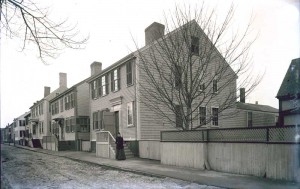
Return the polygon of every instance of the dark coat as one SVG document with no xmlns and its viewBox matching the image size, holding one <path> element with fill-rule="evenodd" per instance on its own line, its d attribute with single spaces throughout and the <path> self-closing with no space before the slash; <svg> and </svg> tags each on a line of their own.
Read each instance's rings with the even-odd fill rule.
<svg viewBox="0 0 300 189">
<path fill-rule="evenodd" d="M 119 151 L 119 149 L 123 149 L 124 147 L 123 142 L 124 142 L 122 137 L 120 136 L 119 135 L 116 139 L 116 147 Z"/>
</svg>

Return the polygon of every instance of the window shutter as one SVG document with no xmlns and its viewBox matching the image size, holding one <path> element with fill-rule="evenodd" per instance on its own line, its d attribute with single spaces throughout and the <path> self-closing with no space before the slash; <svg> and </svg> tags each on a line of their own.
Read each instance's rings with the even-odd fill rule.
<svg viewBox="0 0 300 189">
<path fill-rule="evenodd" d="M 118 90 L 122 89 L 121 88 L 120 85 L 121 87 L 120 82 L 121 84 L 120 73 L 120 68 L 117 69 L 118 83 Z"/>
<path fill-rule="evenodd" d="M 106 94 L 109 94 L 109 84 L 108 77 L 109 77 L 107 73 L 105 77 L 106 89 Z"/>
<path fill-rule="evenodd" d="M 110 72 L 111 78 L 111 91 L 114 91 L 114 76 L 113 72 L 114 71 Z"/>
</svg>

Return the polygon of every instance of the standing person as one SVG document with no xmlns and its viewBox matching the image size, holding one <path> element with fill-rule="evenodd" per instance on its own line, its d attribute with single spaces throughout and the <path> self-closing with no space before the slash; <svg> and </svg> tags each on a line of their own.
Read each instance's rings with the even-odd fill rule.
<svg viewBox="0 0 300 189">
<path fill-rule="evenodd" d="M 116 159 L 119 160 L 125 160 L 126 158 L 124 150 L 124 144 L 123 146 L 124 141 L 122 136 L 121 136 L 119 132 L 117 133 L 116 142 Z"/>
</svg>

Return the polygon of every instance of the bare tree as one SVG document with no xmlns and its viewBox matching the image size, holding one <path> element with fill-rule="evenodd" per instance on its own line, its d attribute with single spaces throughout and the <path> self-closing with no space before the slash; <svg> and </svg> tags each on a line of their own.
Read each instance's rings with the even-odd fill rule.
<svg viewBox="0 0 300 189">
<path fill-rule="evenodd" d="M 234 116 L 234 110 L 240 88 L 246 88 L 246 96 L 258 85 L 261 80 L 260 76 L 251 75 L 251 57 L 249 57 L 249 50 L 255 38 L 247 42 L 247 37 L 249 33 L 250 23 L 244 31 L 238 30 L 229 38 L 226 32 L 231 31 L 230 26 L 234 13 L 234 8 L 232 4 L 221 24 L 216 19 L 216 11 L 207 12 L 203 3 L 200 8 L 193 10 L 190 7 L 182 9 L 177 7 L 174 15 L 169 19 L 165 15 L 165 29 L 167 34 L 158 33 L 154 34 L 162 37 L 156 40 L 151 44 L 137 50 L 139 61 L 138 66 L 141 77 L 138 82 L 140 89 L 140 101 L 159 116 L 178 128 L 183 130 L 196 129 L 210 122 L 214 125 L 218 125 L 218 120 L 222 117 L 230 117 Z M 206 111 L 201 115 L 201 107 L 211 107 L 213 106 L 217 107 L 210 110 Z"/>
<path fill-rule="evenodd" d="M 30 44 L 34 44 L 37 48 L 38 52 L 38 56 L 42 62 L 47 63 L 47 58 L 54 58 L 58 56 L 64 48 L 68 48 L 77 49 L 81 48 L 83 44 L 87 43 L 88 38 L 80 37 L 78 36 L 79 32 L 77 31 L 76 26 L 72 26 L 68 25 L 67 20 L 59 22 L 55 22 L 51 20 L 47 9 L 39 7 L 36 3 L 30 0 L 0 0 L 0 10 L 1 32 L 6 32 L 6 35 L 12 38 L 17 37 L 22 39 L 22 51 Z"/>
</svg>

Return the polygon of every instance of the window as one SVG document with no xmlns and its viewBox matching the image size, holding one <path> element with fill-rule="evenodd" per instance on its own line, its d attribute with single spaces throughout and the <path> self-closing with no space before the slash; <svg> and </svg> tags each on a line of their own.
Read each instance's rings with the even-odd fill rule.
<svg viewBox="0 0 300 189">
<path fill-rule="evenodd" d="M 253 126 L 252 117 L 252 112 L 247 112 L 247 125 L 248 127 L 252 127 Z"/>
<path fill-rule="evenodd" d="M 98 129 L 98 112 L 93 112 L 93 130 Z"/>
<path fill-rule="evenodd" d="M 69 106 L 70 98 L 68 94 L 66 97 L 65 95 L 65 110 L 68 110 L 69 108 Z"/>
<path fill-rule="evenodd" d="M 88 117 L 79 117 L 81 118 L 77 118 L 77 123 L 79 126 L 80 132 L 89 132 L 89 121 Z"/>
<path fill-rule="evenodd" d="M 199 55 L 199 38 L 197 37 L 192 36 L 191 39 L 191 53 L 194 55 Z"/>
<path fill-rule="evenodd" d="M 199 107 L 199 117 L 200 125 L 206 125 L 206 107 Z"/>
<path fill-rule="evenodd" d="M 76 121 L 75 117 L 72 117 L 70 120 L 69 118 L 71 126 L 70 127 L 70 132 L 75 132 L 76 125 Z"/>
<path fill-rule="evenodd" d="M 91 91 L 92 99 L 95 99 L 96 97 L 96 93 L 97 95 L 96 90 L 97 90 L 96 87 L 97 82 L 95 79 L 91 84 Z"/>
<path fill-rule="evenodd" d="M 203 91 L 205 90 L 205 84 L 200 84 L 200 90 Z"/>
<path fill-rule="evenodd" d="M 217 84 L 217 80 L 213 80 L 213 93 L 217 93 L 218 91 Z"/>
<path fill-rule="evenodd" d="M 180 88 L 182 84 L 181 78 L 182 76 L 182 70 L 181 66 L 177 65 L 174 65 L 174 79 L 175 83 L 174 84 L 175 88 Z"/>
<path fill-rule="evenodd" d="M 49 122 L 49 130 L 51 134 L 52 132 L 52 126 L 51 128 L 52 125 L 50 120 Z"/>
<path fill-rule="evenodd" d="M 119 69 L 115 69 L 111 74 L 111 91 L 116 91 L 120 90 L 120 75 L 119 71 L 120 73 Z"/>
<path fill-rule="evenodd" d="M 108 93 L 108 76 L 106 75 L 104 76 L 102 76 L 101 79 L 101 87 L 100 91 L 101 91 L 100 95 L 103 96 L 107 95 Z"/>
<path fill-rule="evenodd" d="M 127 126 L 133 126 L 133 102 L 129 102 L 128 104 L 127 102 Z"/>
<path fill-rule="evenodd" d="M 214 126 L 218 126 L 218 108 L 212 108 L 212 125 Z"/>
<path fill-rule="evenodd" d="M 25 120 L 19 120 L 19 126 L 25 126 Z"/>
<path fill-rule="evenodd" d="M 51 106 L 51 108 L 52 112 L 51 110 L 52 115 L 58 114 L 59 113 L 59 109 L 58 105 L 60 105 L 58 103 L 60 102 L 56 101 L 52 103 Z"/>
<path fill-rule="evenodd" d="M 175 105 L 175 121 L 176 127 L 178 127 L 182 128 L 183 126 L 182 111 L 182 106 L 178 105 Z"/>
<path fill-rule="evenodd" d="M 66 118 L 65 123 L 66 121 L 66 133 L 69 133 L 70 131 L 70 119 Z"/>
<path fill-rule="evenodd" d="M 126 65 L 126 69 L 127 79 L 127 86 L 129 86 L 133 84 L 133 79 L 132 75 L 133 77 L 132 72 L 132 62 L 128 62 Z"/>
<path fill-rule="evenodd" d="M 60 101 L 60 112 L 63 112 L 64 110 L 64 106 L 63 105 L 64 101 L 63 103 L 63 98 L 61 98 Z"/>
</svg>

